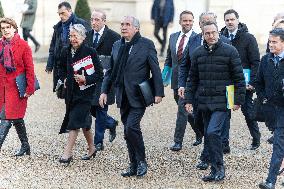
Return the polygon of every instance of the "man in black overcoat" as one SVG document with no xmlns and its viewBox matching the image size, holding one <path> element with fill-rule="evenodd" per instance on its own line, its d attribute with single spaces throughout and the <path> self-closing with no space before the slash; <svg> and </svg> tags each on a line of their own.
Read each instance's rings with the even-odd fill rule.
<svg viewBox="0 0 284 189">
<path fill-rule="evenodd" d="M 100 99 L 100 104 L 103 108 L 107 101 L 107 96 L 113 83 L 115 85 L 116 97 L 116 101 L 117 105 L 120 109 L 121 119 L 124 126 L 124 137 L 126 141 L 130 162 L 130 164 L 127 170 L 121 174 L 123 177 L 127 177 L 136 175 L 141 177 L 147 173 L 147 167 L 144 142 L 140 126 L 141 120 L 145 112 L 146 108 L 143 98 L 139 90 L 139 84 L 149 79 L 151 74 L 153 79 L 154 97 L 155 104 L 161 103 L 164 92 L 161 73 L 157 57 L 157 53 L 154 45 L 152 41 L 141 36 L 139 31 L 140 27 L 139 21 L 135 17 L 127 16 L 121 21 L 121 31 L 122 39 L 114 43 L 111 58 L 111 69 L 108 70 L 105 75 L 102 87 Z"/>
</svg>

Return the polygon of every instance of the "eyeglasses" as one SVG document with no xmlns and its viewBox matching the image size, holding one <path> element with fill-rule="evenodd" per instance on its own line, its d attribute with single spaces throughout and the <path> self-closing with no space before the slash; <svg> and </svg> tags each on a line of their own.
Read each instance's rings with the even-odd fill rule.
<svg viewBox="0 0 284 189">
<path fill-rule="evenodd" d="M 205 32 L 204 35 L 206 37 L 210 37 L 211 35 L 214 36 L 219 33 L 217 31 L 213 31 L 211 32 Z"/>
<path fill-rule="evenodd" d="M 4 27 L 2 25 L 1 30 L 10 29 L 11 29 L 12 26 L 10 25 L 8 25 Z"/>
</svg>

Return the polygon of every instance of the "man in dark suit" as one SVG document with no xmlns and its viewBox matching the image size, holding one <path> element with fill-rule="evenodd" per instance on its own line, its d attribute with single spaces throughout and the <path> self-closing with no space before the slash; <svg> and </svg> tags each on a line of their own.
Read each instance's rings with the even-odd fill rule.
<svg viewBox="0 0 284 189">
<path fill-rule="evenodd" d="M 185 106 L 187 111 L 190 112 L 194 109 L 192 105 L 197 92 L 198 96 L 197 102 L 198 104 L 198 108 L 202 113 L 204 124 L 205 143 L 210 156 L 211 170 L 210 174 L 202 178 L 203 181 L 207 182 L 224 180 L 225 175 L 225 171 L 222 148 L 221 132 L 228 115 L 226 92 L 226 87 L 230 85 L 234 85 L 235 90 L 233 110 L 238 110 L 240 106 L 244 102 L 245 86 L 244 76 L 242 70 L 241 62 L 237 50 L 232 46 L 222 42 L 219 38 L 218 28 L 216 22 L 205 22 L 202 31 L 204 38 L 204 44 L 195 50 L 191 58 L 191 67 L 189 77 L 189 84 L 187 88 L 185 100 L 186 104 Z"/>
<path fill-rule="evenodd" d="M 100 104 L 103 108 L 107 101 L 107 96 L 113 83 L 115 85 L 116 95 L 116 101 L 117 105 L 120 109 L 121 119 L 124 126 L 124 136 L 126 141 L 130 162 L 128 169 L 122 173 L 123 178 L 136 175 L 141 177 L 147 173 L 147 166 L 145 154 L 145 147 L 140 126 L 140 122 L 145 112 L 146 106 L 140 93 L 138 85 L 150 78 L 150 72 L 151 72 L 155 94 L 153 94 L 155 103 L 157 104 L 161 102 L 164 95 L 164 91 L 161 74 L 156 53 L 155 47 L 152 41 L 141 36 L 139 31 L 140 27 L 139 21 L 135 17 L 127 16 L 121 21 L 121 31 L 122 39 L 114 43 L 111 58 L 111 68 L 106 72 L 102 87 L 102 93 L 100 97 Z"/>
<path fill-rule="evenodd" d="M 189 40 L 185 50 L 181 64 L 180 64 L 178 84 L 179 86 L 178 92 L 180 97 L 184 98 L 184 93 L 188 77 L 191 64 L 190 58 L 191 58 L 195 49 L 203 45 L 204 39 L 202 33 L 200 33 L 189 39 L 191 40 Z M 197 96 L 194 103 L 194 109 L 193 113 L 195 121 L 195 130 L 199 130 L 199 133 L 203 133 L 200 137 L 202 141 L 202 137 L 204 134 L 204 127 L 202 115 L 201 111 L 198 111 L 197 107 L 197 103 L 196 103 L 198 96 Z M 206 145 L 204 142 L 204 147 L 200 157 L 201 162 L 197 163 L 197 168 L 203 170 L 207 169 L 209 166 L 210 159 L 208 149 L 205 145 Z M 199 17 L 199 25 L 202 31 L 203 25 L 204 23 L 208 21 L 216 22 L 217 17 L 215 13 L 211 12 L 203 12 Z M 225 131 L 222 131 L 222 141 L 225 143 L 224 141 L 228 141 L 228 136 L 226 136 L 226 129 L 223 130 Z M 223 36 L 220 36 L 220 40 L 225 43 L 230 44 L 230 40 Z M 229 127 L 229 120 L 230 122 L 229 116 L 226 120 L 224 124 L 225 124 L 223 128 L 227 128 Z M 229 151 L 227 149 L 223 148 L 224 153 Z M 230 115 L 229 110 L 228 112 L 228 116 Z"/>
<path fill-rule="evenodd" d="M 112 47 L 114 42 L 120 39 L 120 35 L 114 31 L 108 28 L 106 24 L 106 15 L 103 11 L 99 10 L 93 10 L 91 17 L 92 30 L 87 33 L 86 43 L 90 46 L 95 48 L 100 58 L 104 71 L 105 73 L 110 67 L 110 58 Z M 114 104 L 115 100 L 114 90 L 112 89 L 108 95 L 108 99 L 107 103 L 103 108 L 99 106 L 99 99 L 101 88 L 101 83 L 97 83 L 93 101 L 91 109 L 91 113 L 93 117 L 96 117 L 95 124 L 95 130 L 94 143 L 97 151 L 104 150 L 103 142 L 105 130 L 109 128 L 109 141 L 111 142 L 115 139 L 116 135 L 116 127 L 118 123 L 115 119 L 108 115 L 107 110 L 108 112 L 108 105 Z"/>
<path fill-rule="evenodd" d="M 166 46 L 167 34 L 168 25 L 173 22 L 174 14 L 174 7 L 173 0 L 154 0 L 154 2 L 151 11 L 151 18 L 155 28 L 154 29 L 154 35 L 157 39 L 158 41 L 161 45 L 160 56 L 164 56 L 164 51 Z M 162 27 L 163 34 L 163 38 L 162 39 L 159 35 L 159 32 Z"/>
<path fill-rule="evenodd" d="M 272 123 L 274 128 L 273 151 L 270 163 L 268 176 L 265 182 L 259 184 L 259 188 L 264 189 L 275 189 L 275 185 L 277 180 L 277 176 L 284 156 L 284 95 L 284 29 L 273 29 L 269 34 L 269 48 L 270 52 L 263 56 L 261 60 L 257 74 L 256 83 L 256 92 L 258 97 L 264 104 L 268 104 L 273 106 L 274 110 L 273 112 L 275 119 Z"/>
<path fill-rule="evenodd" d="M 185 111 L 183 103 L 183 99 L 178 96 L 178 78 L 179 66 L 182 59 L 183 53 L 187 43 L 190 37 L 196 35 L 192 28 L 194 21 L 194 14 L 190 11 L 184 11 L 180 13 L 180 18 L 179 23 L 181 26 L 182 30 L 178 32 L 174 33 L 170 35 L 168 50 L 167 51 L 167 55 L 164 66 L 163 75 L 168 73 L 165 71 L 172 71 L 171 83 L 171 87 L 174 93 L 174 98 L 178 106 L 178 110 L 177 114 L 176 125 L 174 136 L 174 144 L 169 149 L 173 151 L 178 151 L 182 149 L 182 144 L 186 126 L 188 121 L 191 125 L 194 130 L 194 122 L 193 115 Z M 197 145 L 201 143 L 198 139 L 200 134 L 196 133 L 197 137 L 197 141 L 193 145 Z"/>
<path fill-rule="evenodd" d="M 237 49 L 241 59 L 243 69 L 250 70 L 250 76 L 247 81 L 246 86 L 246 91 L 245 102 L 241 108 L 241 110 L 245 118 L 250 134 L 252 137 L 252 141 L 250 149 L 255 151 L 260 145 L 260 136 L 261 136 L 258 125 L 257 121 L 253 120 L 252 116 L 253 114 L 253 101 L 252 97 L 253 97 L 256 75 L 258 67 L 260 60 L 260 56 L 257 42 L 254 36 L 248 32 L 247 26 L 243 23 L 239 23 L 239 15 L 234 9 L 228 9 L 224 14 L 224 20 L 226 25 L 227 26 L 221 29 L 221 34 L 230 39 L 233 46 Z M 229 129 L 228 134 L 229 136 Z"/>
</svg>

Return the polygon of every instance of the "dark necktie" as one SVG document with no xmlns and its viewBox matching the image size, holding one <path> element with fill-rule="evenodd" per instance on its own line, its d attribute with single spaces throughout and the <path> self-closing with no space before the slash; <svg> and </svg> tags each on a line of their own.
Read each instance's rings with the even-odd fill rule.
<svg viewBox="0 0 284 189">
<path fill-rule="evenodd" d="M 280 60 L 280 57 L 278 56 L 276 56 L 274 60 L 275 67 L 278 68 Z"/>
<path fill-rule="evenodd" d="M 177 54 L 178 60 L 179 62 L 182 58 L 183 54 L 183 48 L 186 35 L 184 34 L 183 34 L 178 46 Z"/>
<path fill-rule="evenodd" d="M 230 34 L 230 40 L 232 41 L 234 39 L 234 35 L 232 34 Z"/>
<path fill-rule="evenodd" d="M 97 48 L 98 41 L 99 33 L 95 33 L 95 38 L 93 42 L 93 47 L 96 48 Z"/>
</svg>

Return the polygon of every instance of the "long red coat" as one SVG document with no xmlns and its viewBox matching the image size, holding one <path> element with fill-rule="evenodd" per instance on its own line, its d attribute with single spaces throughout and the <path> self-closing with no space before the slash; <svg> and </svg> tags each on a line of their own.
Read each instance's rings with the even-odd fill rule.
<svg viewBox="0 0 284 189">
<path fill-rule="evenodd" d="M 27 42 L 20 38 L 18 34 L 14 34 L 15 41 L 12 45 L 12 49 L 15 61 L 16 71 L 8 73 L 2 64 L 0 64 L 0 108 L 2 108 L 5 102 L 5 113 L 6 119 L 15 119 L 24 118 L 27 106 L 27 102 L 28 98 L 19 98 L 19 92 L 16 85 L 15 78 L 22 73 L 26 72 L 27 85 L 26 92 L 28 94 L 33 94 L 35 89 L 34 88 L 34 68 L 31 48 L 29 46 Z M 3 49 L 2 42 L 3 38 L 0 41 L 0 53 Z"/>
</svg>

